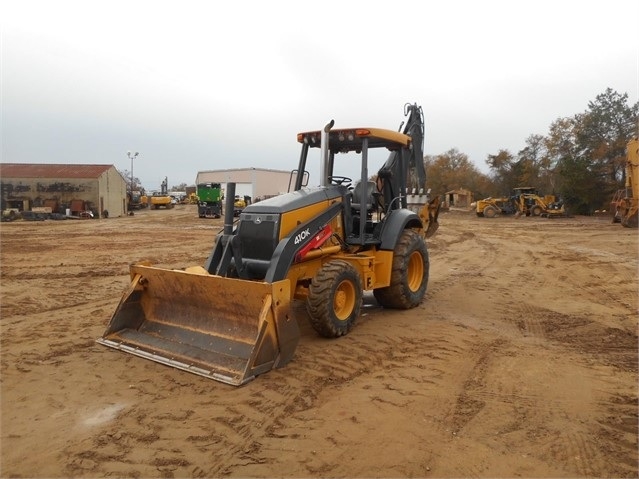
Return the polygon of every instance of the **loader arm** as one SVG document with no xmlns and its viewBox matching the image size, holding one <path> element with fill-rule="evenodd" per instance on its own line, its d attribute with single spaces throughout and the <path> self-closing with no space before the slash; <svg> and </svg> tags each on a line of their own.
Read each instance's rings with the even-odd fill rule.
<svg viewBox="0 0 639 479">
<path fill-rule="evenodd" d="M 329 221 L 337 216 L 342 211 L 343 207 L 342 203 L 336 203 L 324 212 L 311 220 L 303 224 L 279 243 L 274 253 L 265 277 L 265 281 L 269 283 L 285 279 L 298 251 L 302 249 L 306 242 L 311 240 Z M 304 242 L 298 242 L 296 238 L 301 238 L 305 232 L 309 232 L 304 236 L 309 239 Z"/>
</svg>

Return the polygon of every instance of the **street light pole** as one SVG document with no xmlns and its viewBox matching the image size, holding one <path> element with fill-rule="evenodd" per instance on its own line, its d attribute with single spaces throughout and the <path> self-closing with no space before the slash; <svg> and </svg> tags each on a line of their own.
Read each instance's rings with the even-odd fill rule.
<svg viewBox="0 0 639 479">
<path fill-rule="evenodd" d="M 129 151 L 128 150 L 127 155 L 131 162 L 131 170 L 130 175 L 131 173 L 130 186 L 130 202 L 134 201 L 133 200 L 133 160 L 139 155 L 138 151 L 133 154 Z"/>
</svg>

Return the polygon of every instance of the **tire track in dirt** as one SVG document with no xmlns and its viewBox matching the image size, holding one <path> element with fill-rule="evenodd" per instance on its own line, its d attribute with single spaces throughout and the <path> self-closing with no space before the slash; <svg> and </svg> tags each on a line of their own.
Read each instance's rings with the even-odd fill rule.
<svg viewBox="0 0 639 479">
<path fill-rule="evenodd" d="M 593 447 L 585 434 L 580 432 L 578 433 L 567 432 L 563 431 L 549 444 L 549 451 L 555 460 L 565 463 L 568 470 L 573 471 L 580 477 L 599 477 L 597 464 L 602 463 L 602 457 L 599 451 Z"/>
<path fill-rule="evenodd" d="M 636 364 L 628 364 L 628 352 L 636 348 L 636 334 L 615 328 L 608 330 L 595 320 L 565 315 L 540 306 L 546 304 L 561 304 L 561 295 L 546 297 L 536 294 L 534 288 L 528 291 L 522 285 L 538 283 L 539 289 L 547 291 L 553 289 L 547 275 L 528 274 L 522 277 L 511 275 L 507 264 L 499 255 L 493 260 L 502 263 L 498 266 L 504 276 L 512 276 L 513 290 L 501 296 L 507 300 L 497 306 L 495 317 L 516 325 L 516 329 L 503 328 L 498 324 L 489 330 L 504 334 L 507 340 L 516 343 L 524 339 L 524 345 L 546 349 L 550 352 L 557 348 L 578 352 L 577 361 L 587 364 L 596 359 L 601 364 L 614 364 L 610 361 L 616 352 L 607 347 L 590 343 L 610 336 L 610 342 L 617 342 L 619 356 L 627 361 L 621 366 L 624 371 L 636 372 Z M 517 390 L 505 391 L 502 396 L 481 389 L 482 372 L 486 370 L 480 359 L 473 374 L 465 384 L 464 392 L 460 394 L 452 421 L 459 426 L 467 426 L 488 404 L 492 405 L 496 402 L 514 406 L 514 421 L 503 429 L 503 433 L 519 431 L 534 410 L 536 416 L 547 406 L 540 403 L 540 398 L 522 396 Z M 564 458 L 569 470 L 577 471 L 579 475 L 599 475 L 601 470 L 610 470 L 611 462 L 593 445 L 590 431 L 576 432 L 569 436 L 563 431 L 556 431 L 571 447 Z M 533 248 L 516 251 L 509 256 L 510 262 L 519 263 L 519 270 L 525 270 L 529 263 L 540 262 L 544 253 Z M 528 431 L 532 439 L 546 445 L 534 456 L 542 459 L 549 449 L 560 449 L 561 441 L 556 444 L 543 439 L 554 435 L 542 429 Z M 550 378 L 560 378 L 565 364 L 549 362 L 544 365 L 544 375 Z M 553 414 L 558 414 L 570 407 L 570 400 L 559 398 L 550 416 L 539 421 L 554 423 Z M 564 290 L 570 291 L 574 287 L 577 292 L 581 287 L 580 283 L 571 284 L 572 276 L 562 276 Z M 576 334 L 567 342 L 569 336 L 557 335 L 557 329 L 569 331 L 588 329 L 590 333 Z M 636 461 L 636 450 L 634 454 L 622 455 L 622 462 L 631 464 Z M 463 476 L 476 474 L 477 469 L 461 471 Z M 626 276 L 620 275 L 619 285 L 624 284 L 627 292 Z M 615 254 L 610 264 L 617 268 L 616 260 L 623 260 Z M 627 416 L 621 421 L 632 422 L 632 416 Z M 609 297 L 602 302 L 606 304 L 613 298 Z M 629 269 L 624 265 L 623 269 L 626 273 Z M 636 273 L 628 275 L 631 280 Z M 477 289 L 473 283 L 472 290 Z M 525 351 L 520 349 L 518 355 Z"/>
<path fill-rule="evenodd" d="M 563 464 L 564 471 L 584 477 L 601 477 L 603 471 L 615 470 L 621 473 L 618 477 L 628 477 L 627 469 L 617 467 L 617 462 L 631 464 L 637 458 L 636 448 L 628 447 L 616 458 L 611 458 L 602 451 L 601 444 L 613 444 L 615 440 L 605 439 L 597 422 L 605 419 L 601 416 L 595 421 L 601 400 L 587 401 L 583 397 L 593 393 L 582 386 L 589 381 L 583 378 L 593 379 L 590 367 L 567 368 L 565 363 L 561 368 L 552 361 L 544 360 L 547 354 L 539 351 L 523 349 L 515 343 L 497 340 L 483 349 L 484 354 L 477 359 L 476 366 L 465 383 L 453 417 L 453 423 L 462 427 L 456 431 L 460 438 L 468 437 L 483 438 L 483 442 L 494 450 L 513 453 L 543 461 L 550 455 L 554 463 Z M 563 393 L 557 388 L 559 384 L 575 384 L 574 391 Z M 505 386 L 501 379 L 504 374 L 511 374 L 515 386 Z M 474 474 L 477 470 L 461 469 L 458 474 L 465 476 Z M 619 423 L 627 425 L 632 422 L 629 416 Z M 522 365 L 535 363 L 535 368 L 524 369 Z M 601 443 L 593 442 L 593 436 L 603 438 Z M 536 383 L 539 379 L 545 383 L 541 388 Z M 566 423 L 573 424 L 569 427 L 556 427 Z M 495 429 L 485 428 L 489 424 L 494 425 Z M 496 443 L 496 437 L 504 439 Z"/>
<path fill-rule="evenodd" d="M 428 294 L 436 294 L 446 288 L 449 284 L 466 279 L 482 279 L 485 273 L 497 259 L 499 254 L 498 248 L 488 239 L 479 238 L 472 232 L 468 232 L 462 236 L 447 238 L 439 238 L 428 248 L 433 251 L 430 255 L 435 263 L 435 268 L 431 268 L 431 277 L 428 290 Z M 437 264 L 438 249 L 446 247 L 448 261 L 444 264 Z M 472 262 L 468 261 L 469 256 L 473 257 Z"/>
<path fill-rule="evenodd" d="M 478 352 L 468 350 L 470 345 L 449 340 L 450 334 L 435 333 L 424 323 L 421 328 L 409 329 L 401 314 L 385 311 L 382 318 L 381 311 L 372 313 L 365 323 L 355 327 L 351 334 L 337 341 L 327 341 L 319 338 L 303 336 L 303 340 L 298 349 L 297 359 L 287 367 L 289 374 L 312 391 L 348 388 L 366 396 L 372 404 L 378 404 L 381 410 L 391 407 L 410 408 L 415 404 L 427 403 L 436 404 L 455 403 L 441 394 L 433 395 L 434 391 L 449 388 L 451 383 L 457 382 L 461 385 L 468 377 L 468 372 L 463 368 L 451 370 L 448 366 L 451 359 L 466 364 L 469 356 L 474 357 Z M 278 419 L 269 433 L 279 439 L 299 440 L 305 438 L 307 431 L 303 425 L 317 420 L 316 410 L 332 410 L 339 415 L 347 405 L 332 405 L 330 395 L 309 393 L 303 398 L 296 397 L 293 401 L 294 407 L 287 409 L 285 414 Z M 339 474 L 343 470 L 343 461 L 326 457 L 324 461 L 307 461 L 301 474 Z M 337 451 L 348 450 L 347 443 L 330 426 L 316 447 L 323 450 L 332 446 Z M 355 407 L 350 413 L 350 421 L 361 422 L 363 428 L 370 420 L 360 418 Z M 446 421 L 440 421 L 439 429 L 443 435 L 450 437 L 450 424 Z M 272 458 L 273 445 L 265 444 L 265 454 Z M 254 468 L 239 469 L 241 475 L 250 475 Z M 330 355 L 323 355 L 321 351 L 323 347 L 331 348 Z M 391 324 L 395 319 L 399 323 L 395 329 Z M 394 330 L 403 332 L 399 334 L 388 334 Z M 314 358 L 310 363 L 303 358 Z M 383 320 L 385 324 L 372 324 Z M 405 335 L 408 330 L 412 335 Z"/>
<path fill-rule="evenodd" d="M 566 268 L 558 278 L 558 286 L 565 290 L 566 294 L 581 294 L 587 292 L 591 301 L 604 309 L 610 308 L 613 304 L 617 304 L 627 309 L 629 314 L 637 315 L 637 298 L 636 294 L 627 295 L 628 286 L 636 283 L 636 277 L 639 266 L 639 262 L 627 254 L 627 246 L 610 244 L 609 241 L 603 243 L 600 248 L 586 247 L 582 245 L 564 244 L 562 252 L 551 252 L 552 257 L 556 259 L 558 263 L 564 263 Z"/>
<path fill-rule="evenodd" d="M 453 413 L 450 422 L 452 426 L 454 435 L 457 435 L 484 407 L 486 403 L 475 393 L 485 388 L 485 378 L 489 366 L 488 363 L 493 350 L 501 345 L 504 341 L 499 339 L 485 345 L 480 345 L 480 349 L 474 353 L 476 358 L 474 364 L 462 386 L 461 392 L 457 396 Z"/>
<path fill-rule="evenodd" d="M 629 355 L 628 351 L 637 351 L 637 334 L 618 327 L 609 327 L 599 322 L 596 318 L 568 315 L 531 304 L 523 303 L 513 310 L 515 317 L 525 317 L 534 319 L 519 319 L 518 324 L 527 340 L 529 333 L 533 335 L 532 345 L 550 350 L 569 351 L 577 354 L 574 360 L 588 370 L 594 365 L 601 365 L 623 373 L 636 375 L 637 369 L 636 356 Z M 616 411 L 606 419 L 596 418 L 602 425 L 600 429 L 592 428 L 576 432 L 560 430 L 555 433 L 557 439 L 548 444 L 547 448 L 556 460 L 565 462 L 568 469 L 574 471 L 581 476 L 598 477 L 601 470 L 610 470 L 611 464 L 620 464 L 618 477 L 628 477 L 631 465 L 637 462 L 637 444 L 636 435 L 619 439 L 621 433 L 615 432 L 614 423 L 636 425 L 637 419 L 636 411 Z M 619 453 L 616 459 L 612 460 L 591 444 L 593 434 L 599 437 L 616 440 L 625 445 L 625 453 Z M 549 381 L 557 377 L 566 367 L 566 363 L 547 363 L 544 372 L 545 380 Z M 556 405 L 552 405 L 549 411 L 565 411 L 570 405 L 561 401 Z M 549 423 L 556 421 L 551 414 L 542 421 Z M 610 407 L 609 403 L 603 402 L 601 407 Z"/>
<path fill-rule="evenodd" d="M 605 447 L 604 451 L 617 464 L 618 477 L 633 477 L 637 470 L 638 452 L 638 443 L 637 426 L 638 422 L 637 399 L 629 394 L 616 394 L 609 397 L 603 406 L 607 408 L 608 414 L 604 419 L 599 421 L 598 435 L 609 443 L 618 444 L 618 448 Z"/>
<path fill-rule="evenodd" d="M 104 329 L 127 283 L 127 275 L 115 277 L 83 276 L 89 294 L 44 301 L 34 292 L 21 308 L 34 308 L 31 315 L 3 315 L 3 399 L 13 407 L 4 409 L 3 442 L 11 445 L 3 451 L 4 472 L 13 476 L 126 477 L 272 477 L 277 475 L 339 477 L 481 477 L 506 475 L 635 477 L 636 473 L 636 385 L 636 339 L 635 320 L 614 302 L 615 315 L 603 307 L 612 299 L 603 297 L 590 315 L 565 311 L 563 299 L 541 275 L 527 275 L 525 257 L 544 262 L 543 244 L 566 250 L 560 222 L 554 230 L 542 224 L 507 221 L 482 232 L 472 218 L 454 228 L 441 227 L 431 249 L 431 278 L 426 301 L 418 308 L 407 312 L 383 310 L 365 297 L 364 315 L 348 336 L 335 340 L 320 339 L 301 318 L 302 337 L 293 361 L 285 369 L 271 371 L 242 388 L 234 388 L 93 344 Z M 105 223 L 114 234 L 127 229 L 112 248 L 127 248 L 125 239 L 177 233 L 187 220 L 166 228 L 140 215 L 141 224 L 123 219 Z M 157 257 L 182 267 L 209 252 L 209 237 L 190 237 L 195 241 L 157 251 Z M 582 274 L 577 253 L 553 271 L 563 277 L 563 294 L 578 294 L 580 286 L 569 273 Z M 595 282 L 614 277 L 615 259 L 604 257 L 587 293 L 596 294 Z M 523 276 L 547 290 L 544 296 L 519 288 Z M 47 280 L 46 273 L 18 285 L 36 292 Z M 612 298 L 627 298 L 628 284 L 607 281 L 617 289 Z M 46 261 L 37 272 L 56 274 L 56 264 Z M 108 267 L 124 265 L 127 253 L 120 253 Z M 589 298 L 581 295 L 584 312 L 589 312 Z M 516 321 L 530 316 L 537 319 L 533 325 Z M 36 463 L 29 455 L 34 449 L 42 452 Z M 14 367 L 16 359 L 24 361 L 25 372 Z M 45 245 L 46 233 L 40 228 L 37 239 Z M 148 257 L 144 247 L 131 254 Z M 578 238 L 587 242 L 588 227 Z M 517 237 L 530 234 L 532 243 Z M 82 237 L 73 247 L 88 243 Z M 11 285 L 19 279 L 11 272 Z M 525 246 L 510 250 L 511 243 Z M 77 307 L 65 302 L 75 298 Z M 89 260 L 77 261 L 90 268 Z"/>
<path fill-rule="evenodd" d="M 92 358 L 90 362 L 95 363 L 93 351 L 97 349 L 95 340 L 102 332 L 108 319 L 108 313 L 114 306 L 113 302 L 104 300 L 77 304 L 73 307 L 52 308 L 41 313 L 24 316 L 3 317 L 2 336 L 3 344 L 11 344 L 11 348 L 3 351 L 0 363 L 0 372 L 3 377 L 11 377 L 16 374 L 24 375 L 29 373 L 36 374 L 44 368 L 52 367 L 58 370 L 80 358 Z M 71 322 L 70 317 L 75 318 Z"/>
<path fill-rule="evenodd" d="M 318 399 L 316 392 L 326 387 L 335 387 L 354 380 L 358 377 L 369 372 L 369 365 L 380 361 L 389 362 L 388 369 L 397 367 L 396 361 L 401 361 L 393 351 L 397 346 L 396 342 L 387 340 L 372 351 L 376 354 L 371 362 L 371 349 L 350 344 L 344 349 L 331 352 L 333 360 L 327 361 L 295 362 L 293 367 L 284 373 L 288 376 L 278 378 L 277 371 L 273 371 L 264 389 L 251 394 L 251 399 L 247 402 L 233 403 L 222 399 L 216 406 L 224 406 L 224 413 L 211 417 L 206 428 L 215 434 L 191 434 L 192 442 L 197 445 L 214 443 L 216 452 L 207 454 L 207 462 L 216 466 L 189 472 L 194 475 L 215 476 L 226 475 L 231 471 L 267 463 L 269 458 L 261 454 L 262 445 L 257 437 L 263 436 L 267 439 L 295 438 L 300 432 L 287 433 L 283 425 L 287 419 L 314 408 Z M 134 434 L 127 439 L 143 443 L 151 443 L 161 449 L 161 432 L 153 430 L 153 425 L 160 420 L 165 423 L 175 419 L 166 415 L 158 417 L 140 407 L 121 416 L 122 420 L 135 414 L 137 422 L 143 430 L 152 430 L 151 434 Z M 321 357 L 321 348 L 330 342 L 312 337 L 309 345 L 302 344 L 298 354 L 308 353 L 309 358 Z M 174 451 L 173 455 L 163 454 L 163 467 L 177 466 L 176 471 L 186 471 L 187 466 L 180 464 L 180 451 Z M 127 461 L 127 455 L 118 449 L 111 457 L 92 458 L 92 462 Z M 75 464 L 88 457 L 89 448 L 77 454 L 71 462 Z M 120 443 L 123 438 L 110 432 L 105 437 L 116 437 Z M 291 385 L 289 375 L 296 377 L 295 384 Z M 148 466 L 158 466 L 156 462 Z M 177 421 L 184 420 L 178 416 Z M 189 420 L 199 420 L 193 417 Z"/>
<path fill-rule="evenodd" d="M 438 363 L 445 363 L 450 355 L 463 357 L 464 351 L 440 338 L 431 338 L 441 346 L 436 350 L 438 356 L 419 354 L 429 349 L 424 337 L 387 336 L 388 328 L 382 328 L 382 332 L 371 322 L 381 320 L 381 315 L 354 329 L 351 334 L 334 342 L 315 337 L 314 333 L 304 334 L 296 354 L 296 359 L 281 374 L 294 379 L 296 394 L 287 398 L 288 406 L 282 409 L 262 409 L 260 415 L 272 418 L 266 427 L 266 435 L 259 446 L 251 449 L 251 462 L 229 462 L 224 456 L 216 457 L 222 467 L 217 472 L 222 472 L 225 467 L 242 475 L 251 476 L 255 466 L 273 461 L 274 441 L 284 441 L 285 446 L 303 440 L 307 433 L 307 422 L 318 420 L 313 411 L 327 406 L 332 397 L 319 392 L 363 385 L 361 389 L 373 403 L 378 403 L 383 408 L 390 406 L 405 407 L 412 402 L 427 399 L 433 393 L 421 392 L 421 385 L 429 386 L 428 392 L 436 388 L 439 383 L 449 381 L 443 373 L 444 368 L 432 367 Z M 322 474 L 335 473 L 341 467 L 325 461 L 311 461 L 304 462 L 302 474 Z M 321 439 L 339 449 L 343 442 L 333 430 Z M 416 361 L 421 365 L 415 374 L 405 375 L 406 370 L 412 367 Z M 274 382 L 269 381 L 267 388 L 279 386 L 277 377 Z M 251 437 L 243 439 L 245 449 L 252 443 Z M 349 420 L 360 421 L 354 410 Z M 322 355 L 323 348 L 330 348 L 330 355 Z M 383 320 L 388 323 L 394 320 L 390 317 Z M 389 397 L 401 398 L 399 403 Z M 397 385 L 408 385 L 408 390 Z"/>
</svg>

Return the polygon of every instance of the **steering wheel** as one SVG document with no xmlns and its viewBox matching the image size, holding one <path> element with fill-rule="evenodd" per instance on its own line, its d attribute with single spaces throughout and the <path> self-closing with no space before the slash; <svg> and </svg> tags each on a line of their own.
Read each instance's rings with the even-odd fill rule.
<svg viewBox="0 0 639 479">
<path fill-rule="evenodd" d="M 328 179 L 332 184 L 341 185 L 345 183 L 351 184 L 352 180 L 352 179 L 348 177 L 342 176 L 329 176 Z"/>
</svg>

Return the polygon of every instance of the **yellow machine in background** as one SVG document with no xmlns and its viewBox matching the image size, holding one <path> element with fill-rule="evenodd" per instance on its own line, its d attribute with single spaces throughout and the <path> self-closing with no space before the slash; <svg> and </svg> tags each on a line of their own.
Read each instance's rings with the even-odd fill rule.
<svg viewBox="0 0 639 479">
<path fill-rule="evenodd" d="M 150 204 L 152 209 L 167 208 L 173 208 L 172 198 L 169 195 L 155 194 L 150 197 Z"/>
<path fill-rule="evenodd" d="M 423 204 L 419 213 L 408 208 L 407 193 L 417 188 L 407 184 L 409 176 L 417 170 L 420 190 L 426 189 L 423 159 L 423 116 L 420 106 L 408 104 L 404 110 L 408 118 L 403 132 L 384 129 L 362 128 L 332 129 L 332 120 L 323 130 L 300 133 L 298 138 L 302 151 L 296 172 L 305 172 L 311 163 L 310 152 L 320 150 L 318 187 L 306 187 L 307 174 L 295 174 L 294 191 L 245 206 L 235 226 L 233 214 L 235 183 L 227 183 L 224 226 L 206 263 L 183 270 L 168 270 L 141 263 L 130 267 L 131 282 L 102 337 L 98 339 L 101 344 L 232 385 L 240 385 L 273 368 L 284 366 L 292 359 L 300 336 L 297 320 L 291 313 L 291 301 L 305 301 L 311 325 L 320 336 L 333 338 L 348 334 L 359 316 L 364 291 L 370 291 L 382 307 L 406 309 L 418 306 L 424 298 L 428 282 L 429 260 L 425 239 L 437 229 L 439 198 Z M 376 183 L 368 180 L 368 154 L 376 147 L 390 152 L 389 158 L 379 171 Z M 335 174 L 338 165 L 353 164 L 353 155 L 359 155 L 361 177 L 356 180 Z"/>
<path fill-rule="evenodd" d="M 171 197 L 168 193 L 168 177 L 166 177 L 161 184 L 161 193 L 154 193 L 150 198 L 150 206 L 152 209 L 167 208 L 173 208 L 174 205 Z"/>
<path fill-rule="evenodd" d="M 520 187 L 514 189 L 512 199 L 515 206 L 517 216 L 523 215 L 528 216 L 557 217 L 562 217 L 567 216 L 563 202 L 558 200 L 555 195 L 547 195 L 543 197 L 539 196 L 538 191 L 532 187 Z"/>
<path fill-rule="evenodd" d="M 478 200 L 476 204 L 476 214 L 480 217 L 492 218 L 502 214 L 514 214 L 516 210 L 510 197 L 502 197 L 494 198 L 491 197 L 480 200 Z"/>
<path fill-rule="evenodd" d="M 129 211 L 141 209 L 148 207 L 148 200 L 146 195 L 144 189 L 139 190 L 129 191 L 127 194 L 127 207 Z"/>
<path fill-rule="evenodd" d="M 235 195 L 234 198 L 233 208 L 234 212 L 234 216 L 238 217 L 246 207 L 251 204 L 251 197 L 246 195 L 242 196 L 238 195 Z"/>
<path fill-rule="evenodd" d="M 620 222 L 624 227 L 637 228 L 639 223 L 638 219 L 639 201 L 639 140 L 635 138 L 628 142 L 626 150 L 626 163 L 625 170 L 626 176 L 625 189 L 619 190 L 613 199 L 612 203 L 613 213 L 613 222 Z"/>
<path fill-rule="evenodd" d="M 478 200 L 476 206 L 476 214 L 480 217 L 492 218 L 501 215 L 506 215 L 515 214 L 517 218 L 522 215 L 527 216 L 558 217 L 567 215 L 563 203 L 554 195 L 546 195 L 542 198 L 534 187 L 519 187 L 513 189 L 511 197 L 487 198 L 482 200 Z"/>
</svg>

